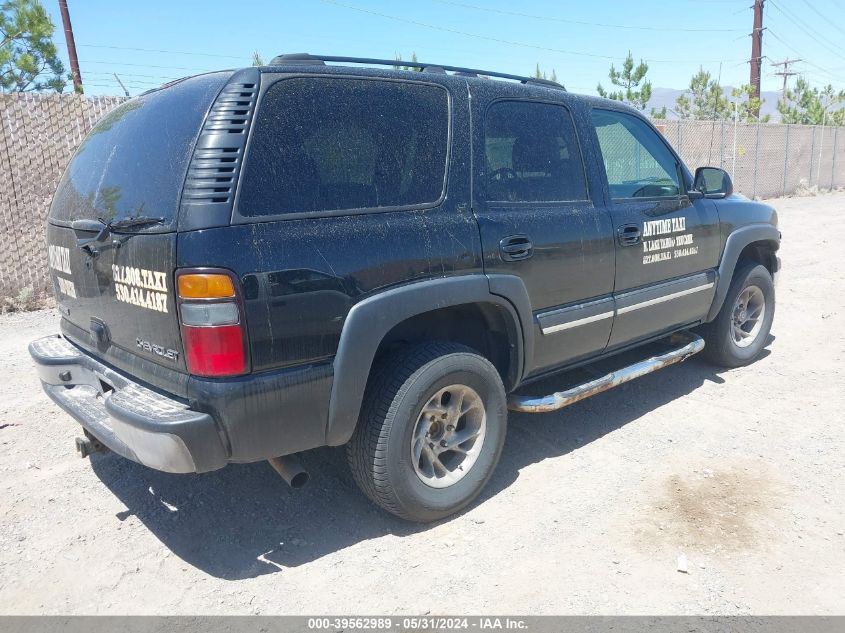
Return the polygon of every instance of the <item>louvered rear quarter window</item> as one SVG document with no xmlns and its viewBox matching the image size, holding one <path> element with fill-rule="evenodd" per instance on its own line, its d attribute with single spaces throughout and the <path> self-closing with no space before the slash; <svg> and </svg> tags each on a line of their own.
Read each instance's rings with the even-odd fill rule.
<svg viewBox="0 0 845 633">
<path fill-rule="evenodd" d="M 118 220 L 138 216 L 164 218 L 164 224 L 155 226 L 150 230 L 167 230 L 175 219 L 182 189 L 191 155 L 204 118 L 212 102 L 232 72 L 221 72 L 190 78 L 167 87 L 132 99 L 102 117 L 79 146 L 59 184 L 51 207 L 50 218 L 52 222 L 65 223 L 78 219 Z"/>
<path fill-rule="evenodd" d="M 306 77 L 280 80 L 268 89 L 258 108 L 239 192 L 238 211 L 241 216 L 268 216 L 284 214 L 369 209 L 415 207 L 436 204 L 444 192 L 449 136 L 449 103 L 447 91 L 441 86 L 412 82 L 371 79 Z"/>
</svg>

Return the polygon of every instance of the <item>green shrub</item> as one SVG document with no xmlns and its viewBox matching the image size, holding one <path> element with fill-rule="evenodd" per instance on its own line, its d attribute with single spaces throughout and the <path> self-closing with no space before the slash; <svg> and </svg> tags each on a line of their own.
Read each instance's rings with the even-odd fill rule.
<svg viewBox="0 0 845 633">
<path fill-rule="evenodd" d="M 20 289 L 16 296 L 5 296 L 0 307 L 0 312 L 4 313 L 17 312 L 26 312 L 36 310 L 40 308 L 42 303 L 40 298 L 34 291 L 32 287 L 27 286 Z"/>
</svg>

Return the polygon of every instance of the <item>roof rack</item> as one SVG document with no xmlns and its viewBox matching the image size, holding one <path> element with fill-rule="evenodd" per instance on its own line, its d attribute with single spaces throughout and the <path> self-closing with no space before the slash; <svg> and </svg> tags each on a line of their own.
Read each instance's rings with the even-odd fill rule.
<svg viewBox="0 0 845 633">
<path fill-rule="evenodd" d="M 327 62 L 350 63 L 396 67 L 402 66 L 420 69 L 424 72 L 442 73 L 446 71 L 453 72 L 460 76 L 489 76 L 517 81 L 523 84 L 536 85 L 564 90 L 566 88 L 557 82 L 549 80 L 491 71 L 482 70 L 439 64 L 435 64 L 411 61 L 335 56 L 313 55 L 305 53 L 284 54 L 274 57 L 268 65 L 323 65 Z"/>
</svg>

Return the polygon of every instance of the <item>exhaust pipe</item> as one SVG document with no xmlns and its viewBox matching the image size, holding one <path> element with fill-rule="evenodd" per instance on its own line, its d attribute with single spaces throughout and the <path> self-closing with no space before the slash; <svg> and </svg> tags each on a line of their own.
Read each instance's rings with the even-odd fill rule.
<svg viewBox="0 0 845 633">
<path fill-rule="evenodd" d="M 288 455 L 284 456 L 271 458 L 267 461 L 287 483 L 291 488 L 298 489 L 306 485 L 309 479 L 309 475 L 302 465 L 299 459 L 294 455 Z"/>
</svg>

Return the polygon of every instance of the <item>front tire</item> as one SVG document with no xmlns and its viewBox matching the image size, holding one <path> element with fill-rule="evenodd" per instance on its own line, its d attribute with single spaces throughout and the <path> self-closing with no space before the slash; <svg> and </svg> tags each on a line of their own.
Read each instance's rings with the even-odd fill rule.
<svg viewBox="0 0 845 633">
<path fill-rule="evenodd" d="M 775 291 L 771 275 L 765 267 L 758 264 L 750 263 L 737 268 L 722 306 L 714 321 L 704 326 L 701 332 L 706 343 L 703 355 L 710 362 L 723 367 L 734 368 L 750 364 L 759 356 L 767 342 L 773 320 L 775 307 Z"/>
<path fill-rule="evenodd" d="M 368 497 L 387 511 L 410 521 L 429 522 L 446 517 L 466 507 L 480 492 L 491 476 L 500 456 L 506 432 L 507 414 L 505 390 L 498 372 L 488 360 L 466 346 L 442 342 L 430 342 L 400 349 L 379 363 L 369 381 L 358 426 L 347 447 L 347 457 L 356 482 Z"/>
</svg>

